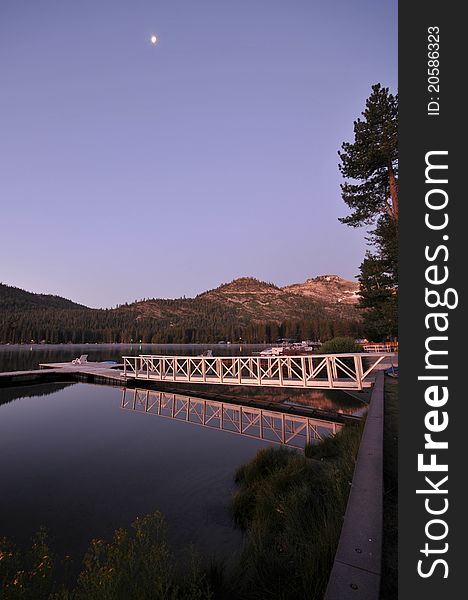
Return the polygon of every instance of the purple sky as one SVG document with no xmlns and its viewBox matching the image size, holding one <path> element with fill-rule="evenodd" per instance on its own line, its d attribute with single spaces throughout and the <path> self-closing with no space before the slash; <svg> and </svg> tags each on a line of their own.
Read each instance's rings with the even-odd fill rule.
<svg viewBox="0 0 468 600">
<path fill-rule="evenodd" d="M 362 112 L 372 84 L 379 82 L 397 91 L 397 0 L 61 0 L 0 0 L 0 198 L 1 202 L 0 281 L 33 291 L 59 294 L 92 306 L 108 306 L 145 297 L 188 297 L 240 276 L 249 275 L 284 285 L 329 272 L 354 278 L 365 251 L 365 231 L 348 228 L 336 220 L 348 212 L 340 195 L 337 151 L 344 140 L 352 140 L 353 120 Z M 153 32 L 160 38 L 156 47 L 148 42 Z"/>
</svg>

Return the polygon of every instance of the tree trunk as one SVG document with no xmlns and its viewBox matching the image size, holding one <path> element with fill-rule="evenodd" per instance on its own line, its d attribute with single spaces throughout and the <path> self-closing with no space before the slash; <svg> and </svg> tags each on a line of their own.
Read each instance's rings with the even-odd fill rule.
<svg viewBox="0 0 468 600">
<path fill-rule="evenodd" d="M 398 223 L 398 195 L 397 184 L 392 164 L 390 162 L 388 171 L 388 175 L 392 205 L 392 211 L 394 220 Z"/>
</svg>

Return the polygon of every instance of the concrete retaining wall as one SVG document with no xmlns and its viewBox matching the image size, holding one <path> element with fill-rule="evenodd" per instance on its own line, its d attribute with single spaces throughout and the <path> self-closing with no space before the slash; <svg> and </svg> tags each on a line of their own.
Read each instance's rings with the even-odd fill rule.
<svg viewBox="0 0 468 600">
<path fill-rule="evenodd" d="M 382 543 L 383 463 L 384 380 L 384 373 L 379 371 L 373 390 L 368 414 L 357 458 L 355 470 L 340 538 L 334 563 L 325 596 L 325 600 L 378 600 L 380 591 Z"/>
</svg>

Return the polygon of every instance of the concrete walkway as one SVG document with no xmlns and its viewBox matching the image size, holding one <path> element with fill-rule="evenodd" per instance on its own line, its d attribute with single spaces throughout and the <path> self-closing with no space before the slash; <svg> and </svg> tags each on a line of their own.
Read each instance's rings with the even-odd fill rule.
<svg viewBox="0 0 468 600">
<path fill-rule="evenodd" d="M 335 559 L 324 600 L 378 600 L 380 591 L 382 543 L 383 462 L 384 381 L 384 374 L 381 370 L 377 375 L 371 398 L 369 410 L 361 441 L 343 525 Z"/>
</svg>

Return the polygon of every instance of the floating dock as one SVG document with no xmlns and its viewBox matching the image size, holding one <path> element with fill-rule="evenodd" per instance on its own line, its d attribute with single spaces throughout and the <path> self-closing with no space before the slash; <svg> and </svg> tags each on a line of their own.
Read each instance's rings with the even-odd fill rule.
<svg viewBox="0 0 468 600">
<path fill-rule="evenodd" d="M 31 385 L 39 383 L 51 382 L 59 380 L 64 381 L 78 381 L 100 383 L 104 383 L 110 385 L 126 385 L 126 378 L 121 370 L 123 365 L 116 364 L 111 367 L 108 363 L 92 362 L 85 362 L 81 364 L 74 364 L 70 362 L 63 363 L 44 363 L 39 365 L 40 369 L 25 371 L 17 371 L 0 373 L 0 387 L 19 385 Z"/>
</svg>

